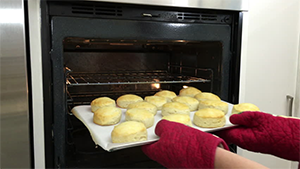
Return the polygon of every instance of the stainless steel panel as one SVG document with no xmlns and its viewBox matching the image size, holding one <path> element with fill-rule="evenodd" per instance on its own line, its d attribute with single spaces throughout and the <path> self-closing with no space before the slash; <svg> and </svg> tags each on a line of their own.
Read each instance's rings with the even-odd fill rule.
<svg viewBox="0 0 300 169">
<path fill-rule="evenodd" d="M 0 7 L 0 60 L 1 90 L 0 89 L 1 96 L 0 103 L 1 137 L 1 168 L 30 168 L 30 149 L 28 105 L 27 82 L 27 70 L 26 66 L 24 20 L 24 6 L 22 0 L 0 0 Z"/>
<path fill-rule="evenodd" d="M 249 0 L 124 0 L 126 1 L 120 0 L 85 0 L 88 1 L 99 1 L 106 2 L 127 3 L 131 4 L 152 5 L 164 6 L 179 7 L 196 8 L 209 9 L 230 10 L 241 11 L 248 11 L 249 5 Z"/>
</svg>

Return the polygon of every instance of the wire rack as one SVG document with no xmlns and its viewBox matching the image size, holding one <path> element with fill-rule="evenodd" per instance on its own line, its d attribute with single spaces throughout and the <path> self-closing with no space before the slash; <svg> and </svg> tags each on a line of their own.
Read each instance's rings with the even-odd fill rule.
<svg viewBox="0 0 300 169">
<path fill-rule="evenodd" d="M 67 74 L 66 83 L 69 86 L 92 85 L 109 85 L 132 84 L 143 84 L 164 83 L 190 83 L 209 82 L 212 80 L 197 77 L 181 75 L 171 74 L 165 71 L 140 71 L 130 72 L 125 72 L 103 73 L 77 73 L 71 72 Z"/>
</svg>

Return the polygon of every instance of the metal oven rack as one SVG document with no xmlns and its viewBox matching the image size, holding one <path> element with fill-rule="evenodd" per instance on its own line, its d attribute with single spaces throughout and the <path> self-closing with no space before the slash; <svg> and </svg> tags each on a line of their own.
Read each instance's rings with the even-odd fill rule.
<svg viewBox="0 0 300 169">
<path fill-rule="evenodd" d="M 107 72 L 96 73 L 86 72 L 72 72 L 72 70 L 66 67 L 66 84 L 68 88 L 77 87 L 82 87 L 91 89 L 91 87 L 103 86 L 107 86 L 138 85 L 166 84 L 193 83 L 209 83 L 212 88 L 213 78 L 213 74 L 212 70 L 208 69 L 200 69 L 195 72 L 206 71 L 210 75 L 208 79 L 193 76 L 189 76 L 180 74 L 172 74 L 165 70 L 141 71 L 137 71 L 111 72 L 113 71 Z M 105 93 L 98 90 L 97 91 L 81 92 L 73 92 L 71 93 L 67 90 L 68 105 L 72 107 L 75 105 L 81 105 L 90 103 L 91 98 L 94 98 L 104 96 L 112 97 L 116 95 L 116 91 L 105 91 Z M 135 90 L 135 93 L 141 95 L 153 95 L 158 90 L 140 90 L 140 87 L 139 90 Z M 130 91 L 123 90 L 122 93 L 119 91 L 117 91 L 119 95 L 123 94 L 130 93 Z"/>
<path fill-rule="evenodd" d="M 171 74 L 165 71 L 138 71 L 132 72 L 126 71 L 128 72 L 104 73 L 69 73 L 66 80 L 66 84 L 69 86 L 92 85 L 110 85 L 133 84 L 143 84 L 164 83 L 198 83 L 211 82 L 211 80 L 197 77 L 187 76 L 181 75 Z"/>
</svg>

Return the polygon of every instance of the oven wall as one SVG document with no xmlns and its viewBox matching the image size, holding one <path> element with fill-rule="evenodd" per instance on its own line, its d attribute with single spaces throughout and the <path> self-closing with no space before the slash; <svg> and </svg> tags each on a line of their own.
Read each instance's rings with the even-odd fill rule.
<svg viewBox="0 0 300 169">
<path fill-rule="evenodd" d="M 248 21 L 247 25 L 245 24 L 243 43 L 243 48 L 241 68 L 240 98 L 239 102 L 250 102 L 255 104 L 263 111 L 274 114 L 281 115 L 289 115 L 287 95 L 295 97 L 296 86 L 297 64 L 299 48 L 298 49 L 300 28 L 300 0 L 294 0 L 287 1 L 283 0 L 263 0 L 251 0 L 248 17 L 244 22 Z M 291 162 L 272 156 L 249 152 L 242 149 L 238 149 L 238 153 L 249 159 L 256 161 L 270 168 L 291 168 Z"/>
</svg>

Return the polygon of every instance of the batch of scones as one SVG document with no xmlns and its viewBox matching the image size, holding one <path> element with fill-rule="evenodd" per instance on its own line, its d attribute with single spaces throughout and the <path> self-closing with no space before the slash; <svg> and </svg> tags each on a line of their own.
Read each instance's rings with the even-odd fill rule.
<svg viewBox="0 0 300 169">
<path fill-rule="evenodd" d="M 193 119 L 193 123 L 198 126 L 200 127 L 211 128 L 221 127 L 225 125 L 226 121 L 224 113 L 220 110 L 212 108 L 203 108 L 205 109 L 201 109 L 196 112 L 195 113 Z"/>
<path fill-rule="evenodd" d="M 197 94 L 193 97 L 199 101 L 204 100 L 216 100 L 221 101 L 221 99 L 216 95 L 212 93 L 206 92 L 202 92 Z"/>
<path fill-rule="evenodd" d="M 193 124 L 199 127 L 206 128 L 212 128 L 223 127 L 226 122 L 225 116 L 228 112 L 228 104 L 224 102 L 215 94 L 207 92 L 202 92 L 198 89 L 194 87 L 188 87 L 180 90 L 178 97 L 175 92 L 164 90 L 156 93 L 152 96 L 147 96 L 143 99 L 142 97 L 132 94 L 126 94 L 119 97 L 116 101 L 108 97 L 101 97 L 96 99 L 91 102 L 91 110 L 94 114 L 93 119 L 94 123 L 102 126 L 113 125 L 119 123 L 122 115 L 121 108 L 126 109 L 125 117 L 125 121 L 115 126 L 111 133 L 111 138 L 113 143 L 120 143 L 140 141 L 147 140 L 147 128 L 154 126 L 154 117 L 159 109 L 161 112 L 162 119 L 180 123 L 190 126 Z M 242 103 L 240 104 L 234 105 L 231 113 L 234 114 L 244 111 L 260 111 L 255 105 L 248 103 Z M 190 114 L 191 111 L 195 112 L 192 120 L 191 121 Z"/>
<path fill-rule="evenodd" d="M 95 113 L 94 111 L 93 122 L 95 123 L 104 126 L 117 124 L 120 121 L 122 113 L 120 108 L 114 107 L 101 107 L 103 108 L 99 108 Z"/>
<path fill-rule="evenodd" d="M 116 104 L 115 100 L 112 99 L 108 97 L 99 97 L 101 98 L 94 99 L 91 103 L 91 108 L 92 112 L 96 112 L 97 110 L 98 109 L 102 107 L 115 107 L 116 105 Z"/>
<path fill-rule="evenodd" d="M 187 96 L 179 96 L 172 99 L 173 102 L 177 102 L 185 104 L 189 107 L 190 111 L 194 111 L 198 109 L 199 101 L 197 99 Z"/>
<path fill-rule="evenodd" d="M 186 96 L 193 97 L 198 94 L 203 92 L 198 89 L 194 87 L 186 87 L 188 88 L 184 88 L 180 90 L 179 95 L 180 96 Z"/>
<path fill-rule="evenodd" d="M 161 118 L 169 121 L 171 121 L 180 123 L 190 126 L 192 126 L 191 120 L 189 115 L 183 114 L 172 114 L 170 115 L 164 116 Z"/>
<path fill-rule="evenodd" d="M 163 117 L 164 116 L 165 116 L 173 114 L 181 114 L 190 115 L 190 111 L 189 107 L 185 104 L 177 102 L 171 102 L 164 104 L 162 107 L 161 113 Z"/>
<path fill-rule="evenodd" d="M 128 121 L 136 121 L 141 122 L 147 127 L 145 128 L 149 128 L 149 127 L 153 126 L 154 122 L 154 115 L 147 110 L 140 108 L 131 108 L 133 109 L 128 109 L 125 114 L 125 120 Z"/>
<path fill-rule="evenodd" d="M 128 106 L 129 105 L 132 103 L 141 102 L 143 101 L 143 98 L 139 96 L 132 94 L 127 94 L 120 96 L 117 100 L 117 105 L 122 108 L 126 109 Z"/>
<path fill-rule="evenodd" d="M 260 109 L 255 105 L 251 103 L 242 103 L 234 105 L 232 110 L 232 114 L 237 114 L 244 111 L 260 111 Z"/>
<path fill-rule="evenodd" d="M 146 96 L 145 99 L 145 101 L 150 103 L 156 106 L 158 110 L 161 110 L 163 105 L 167 103 L 167 99 L 165 97 L 159 96 Z"/>
<path fill-rule="evenodd" d="M 111 138 L 113 143 L 121 143 L 132 142 L 143 141 L 147 140 L 148 136 L 147 130 L 144 124 L 140 122 L 134 121 L 126 121 L 124 122 L 119 124 L 115 126 L 111 133 Z"/>
<path fill-rule="evenodd" d="M 177 97 L 176 93 L 172 91 L 165 90 L 161 90 L 163 91 L 160 91 L 154 94 L 156 95 L 153 96 L 159 96 L 163 97 L 167 99 L 167 102 L 172 102 L 172 99 L 176 97 Z"/>
<path fill-rule="evenodd" d="M 198 110 L 206 108 L 212 108 L 220 110 L 223 112 L 224 112 L 224 114 L 225 116 L 228 112 L 228 104 L 222 101 L 216 100 L 200 100 L 199 103 Z"/>
<path fill-rule="evenodd" d="M 144 102 L 139 102 L 133 103 L 129 105 L 128 105 L 127 109 L 138 108 L 144 109 L 147 110 L 154 115 L 156 115 L 157 111 L 157 107 L 154 105 L 148 102 L 142 101 Z"/>
</svg>

